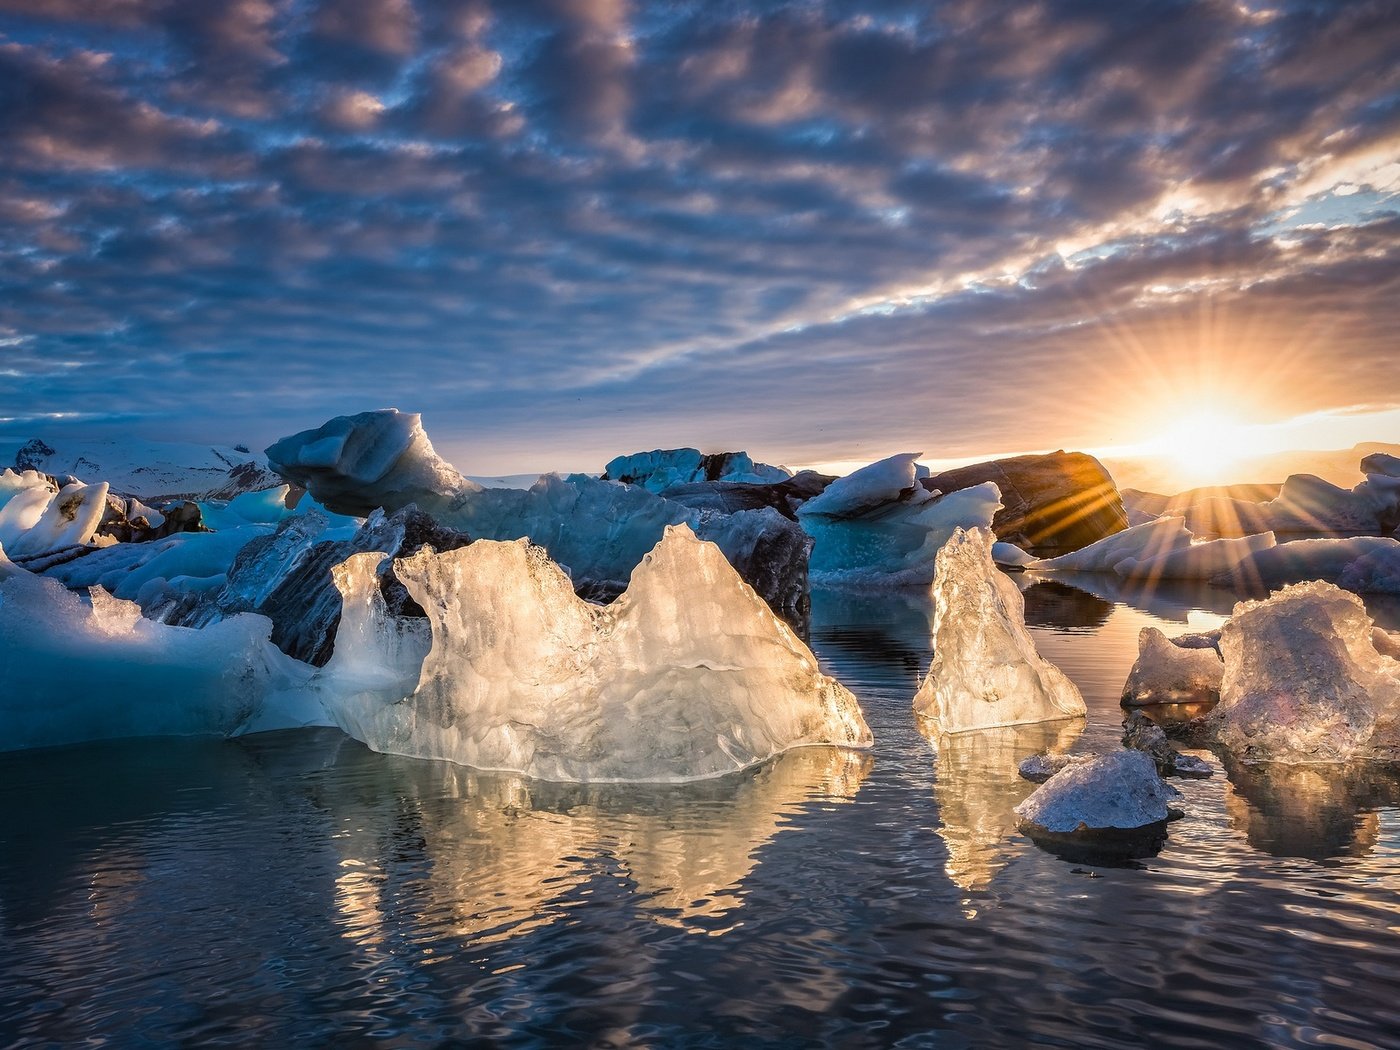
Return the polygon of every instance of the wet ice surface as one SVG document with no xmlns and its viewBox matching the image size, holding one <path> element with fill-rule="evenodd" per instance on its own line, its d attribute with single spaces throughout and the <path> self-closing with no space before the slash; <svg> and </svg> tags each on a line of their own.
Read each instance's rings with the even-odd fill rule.
<svg viewBox="0 0 1400 1050">
<path fill-rule="evenodd" d="M 144 740 L 0 756 L 0 1045 L 39 1045 L 106 1036 L 115 1044 L 428 1045 L 445 1040 L 513 1045 L 790 1046 L 1200 1046 L 1387 1045 L 1400 1027 L 1400 790 L 1395 779 L 1362 771 L 1230 770 L 1207 781 L 1176 780 L 1185 811 L 1159 854 L 1120 868 L 1060 860 L 1018 835 L 1011 808 L 1035 788 L 1015 775 L 1014 760 L 1046 746 L 1096 752 L 1117 744 L 1118 696 L 1144 625 L 1174 634 L 1211 629 L 1229 612 L 1230 596 L 1200 588 L 1084 594 L 1059 581 L 1026 593 L 1027 618 L 1040 651 L 1073 678 L 1088 702 L 1089 720 L 962 735 L 937 756 L 919 731 L 909 702 L 928 663 L 930 604 L 920 596 L 815 594 L 812 648 L 861 700 L 878 742 L 871 754 L 804 748 L 750 773 L 690 786 L 557 786 L 373 753 L 332 730 L 303 730 L 227 741 Z"/>
</svg>

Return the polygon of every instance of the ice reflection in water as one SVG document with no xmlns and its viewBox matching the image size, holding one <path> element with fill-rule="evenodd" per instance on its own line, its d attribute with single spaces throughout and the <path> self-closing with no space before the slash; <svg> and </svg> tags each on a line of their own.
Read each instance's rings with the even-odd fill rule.
<svg viewBox="0 0 1400 1050">
<path fill-rule="evenodd" d="M 985 890 L 1017 849 L 1011 842 L 1018 826 L 1013 810 L 1036 786 L 1018 776 L 1018 761 L 1040 751 L 1067 752 L 1083 731 L 1085 720 L 1076 718 L 1046 723 L 978 730 L 956 734 L 937 734 L 931 738 L 937 753 L 934 787 L 941 825 L 938 833 L 948 847 L 946 870 L 951 881 L 964 890 Z"/>
<path fill-rule="evenodd" d="M 869 754 L 819 746 L 790 751 L 756 770 L 686 785 L 573 785 L 534 781 L 508 774 L 484 774 L 441 762 L 394 762 L 391 781 L 373 801 L 353 792 L 355 766 L 380 777 L 381 757 L 358 747 L 346 747 L 337 763 L 339 775 L 316 793 L 316 803 L 337 826 L 364 819 L 363 809 L 393 808 L 384 818 L 335 835 L 342 873 L 337 878 L 337 903 L 346 918 L 346 935 L 369 944 L 379 943 L 384 925 L 399 925 L 403 917 L 386 917 L 401 898 L 393 873 L 396 863 L 413 854 L 416 906 L 435 914 L 451 913 L 454 933 L 484 943 L 525 935 L 566 917 L 566 895 L 601 875 L 614 881 L 657 921 L 717 936 L 742 922 L 743 882 L 758 862 L 757 853 L 802 806 L 850 802 L 873 763 Z"/>
</svg>

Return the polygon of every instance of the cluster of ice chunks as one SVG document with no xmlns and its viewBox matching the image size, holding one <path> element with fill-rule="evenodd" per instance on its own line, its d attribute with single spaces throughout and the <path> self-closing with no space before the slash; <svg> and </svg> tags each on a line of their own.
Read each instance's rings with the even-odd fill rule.
<svg viewBox="0 0 1400 1050">
<path fill-rule="evenodd" d="M 335 512 L 362 515 L 380 507 L 390 514 L 412 503 L 442 523 L 477 538 L 499 540 L 525 538 L 545 548 L 556 562 L 566 567 L 579 593 L 607 599 L 622 591 L 633 569 L 660 539 L 666 526 L 686 524 L 698 535 L 717 544 L 740 573 L 780 615 L 800 625 L 806 614 L 808 540 L 799 527 L 770 507 L 724 514 L 687 507 L 639 487 L 582 475 L 542 475 L 529 489 L 485 488 L 465 478 L 436 454 L 417 416 L 390 409 L 334 418 L 319 428 L 282 439 L 267 450 L 271 466 L 289 480 L 305 486 L 314 498 Z"/>
</svg>

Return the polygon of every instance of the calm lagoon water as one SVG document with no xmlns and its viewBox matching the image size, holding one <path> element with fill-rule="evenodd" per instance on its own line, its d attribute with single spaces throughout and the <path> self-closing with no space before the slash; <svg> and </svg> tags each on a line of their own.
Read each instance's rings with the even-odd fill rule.
<svg viewBox="0 0 1400 1050">
<path fill-rule="evenodd" d="M 1033 788 L 1015 776 L 1015 760 L 1048 744 L 1090 752 L 1117 746 L 1120 691 L 1144 624 L 1176 633 L 1218 625 L 1233 599 L 1209 588 L 1116 594 L 1090 579 L 1027 585 L 1027 612 L 1039 645 L 1086 693 L 1088 723 L 967 734 L 935 750 L 918 731 L 909 702 L 929 659 L 930 606 L 924 595 L 815 594 L 812 648 L 860 698 L 878 741 L 871 755 L 803 749 L 746 775 L 685 787 L 567 787 L 375 754 L 331 730 L 270 734 L 234 741 L 146 740 L 0 756 L 0 1046 L 82 1045 L 844 1047 L 1400 1046 L 1400 778 L 1371 771 L 1222 770 L 1208 781 L 1179 781 L 1186 812 L 1159 855 L 1114 868 L 1072 862 L 1043 851 L 1016 832 L 1011 808 Z M 1375 610 L 1393 628 L 1395 609 Z"/>
</svg>

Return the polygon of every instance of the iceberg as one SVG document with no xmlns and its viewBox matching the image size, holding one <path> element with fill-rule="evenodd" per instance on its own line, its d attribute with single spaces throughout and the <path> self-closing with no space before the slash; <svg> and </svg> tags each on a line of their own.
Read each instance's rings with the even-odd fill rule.
<svg viewBox="0 0 1400 1050">
<path fill-rule="evenodd" d="M 1169 517 L 1130 527 L 1071 553 L 1052 558 L 1038 560 L 1027 567 L 1035 570 L 1106 572 L 1115 571 L 1121 563 L 1138 563 L 1190 547 L 1193 538 L 1181 518 Z"/>
<path fill-rule="evenodd" d="M 1351 585 L 1347 589 L 1388 591 L 1393 579 L 1384 568 L 1400 556 L 1400 541 L 1392 537 L 1365 537 L 1297 539 L 1253 552 L 1241 558 L 1234 566 L 1211 577 L 1211 582 L 1221 586 L 1272 590 L 1290 584 L 1317 580 L 1339 583 L 1344 579 Z"/>
<path fill-rule="evenodd" d="M 0 536 L 0 541 L 5 543 L 11 557 L 22 561 L 91 542 L 107 511 L 108 484 L 103 482 L 92 485 L 70 484 L 55 493 L 49 493 L 47 489 L 32 488 L 6 502 L 5 510 L 24 508 L 23 516 L 16 512 L 15 520 Z M 29 522 L 38 497 L 27 497 L 30 492 L 43 492 L 49 496 L 36 520 L 21 529 L 20 524 Z"/>
<path fill-rule="evenodd" d="M 1071 764 L 1038 787 L 1015 811 L 1023 828 L 1033 835 L 1086 835 L 1138 831 L 1155 826 L 1163 827 L 1173 814 L 1169 804 L 1181 794 L 1162 780 L 1150 755 L 1131 749 L 1112 752 L 1084 763 Z"/>
<path fill-rule="evenodd" d="M 326 723 L 316 696 L 306 690 L 312 670 L 281 654 L 268 642 L 269 622 L 257 616 L 235 617 L 199 631 L 143 620 L 139 607 L 93 587 L 89 602 L 52 579 L 20 572 L 0 583 L 0 752 L 123 737 L 165 735 L 229 735 L 247 731 Z"/>
<path fill-rule="evenodd" d="M 888 585 L 919 585 L 931 582 L 936 553 L 957 529 L 988 529 L 1001 505 L 997 485 L 988 482 L 945 495 L 931 492 L 919 484 L 920 470 L 916 462 L 921 453 L 904 453 L 873 463 L 831 483 L 823 492 L 801 505 L 796 512 L 801 526 L 814 540 L 809 569 L 813 579 L 826 583 L 876 583 Z"/>
<path fill-rule="evenodd" d="M 935 605 L 932 664 L 913 701 L 915 712 L 942 734 L 1084 716 L 1088 710 L 1078 689 L 1059 669 L 1039 656 L 1024 622 L 1024 601 L 1018 587 L 992 564 L 990 530 L 957 530 L 938 553 L 933 590 Z"/>
<path fill-rule="evenodd" d="M 1358 596 L 1323 581 L 1288 586 L 1264 600 L 1240 602 L 1220 635 L 1225 665 L 1219 703 L 1206 719 L 1216 741 L 1244 760 L 1298 763 L 1400 758 L 1400 662 L 1378 652 L 1370 617 Z"/>
<path fill-rule="evenodd" d="M 1211 646 L 1186 646 L 1173 642 L 1159 629 L 1149 626 L 1141 629 L 1138 639 L 1139 652 L 1124 686 L 1121 701 L 1124 706 L 1140 706 L 1167 703 L 1213 702 L 1218 698 L 1225 667 L 1220 654 Z"/>
<path fill-rule="evenodd" d="M 754 462 L 747 452 L 726 452 L 706 455 L 693 447 L 636 453 L 616 457 L 607 464 L 602 479 L 638 485 L 658 494 L 675 486 L 701 482 L 722 482 L 764 484 L 784 481 L 793 475 L 784 468 Z"/>
<path fill-rule="evenodd" d="M 434 515 L 463 493 L 483 491 L 438 456 L 422 427 L 420 415 L 389 409 L 336 417 L 315 429 L 284 437 L 265 450 L 270 468 L 280 476 L 308 490 L 317 501 L 335 513 L 363 517 L 379 507 L 391 513 L 411 503 Z"/>
<path fill-rule="evenodd" d="M 624 594 L 608 607 L 578 599 L 568 578 L 541 547 L 529 543 L 480 540 L 448 553 L 423 552 L 394 562 L 394 573 L 428 615 L 432 643 L 415 676 L 424 638 L 384 609 L 373 554 L 356 555 L 335 573 L 346 603 L 333 655 L 323 672 L 322 693 L 337 725 L 375 749 L 559 781 L 688 781 L 718 776 L 754 765 L 792 747 L 823 744 L 866 749 L 872 739 L 855 698 L 838 683 L 822 674 L 811 652 L 735 572 L 718 549 L 682 525 L 667 527 L 661 541 L 638 565 Z"/>
</svg>

